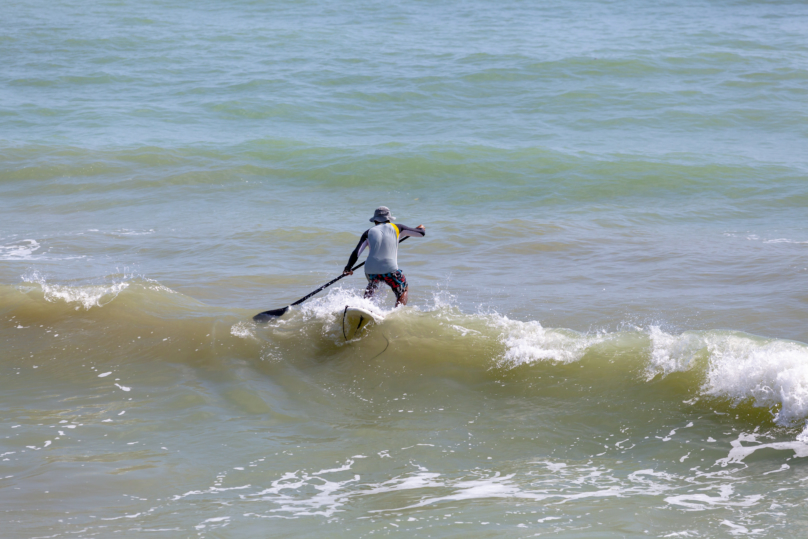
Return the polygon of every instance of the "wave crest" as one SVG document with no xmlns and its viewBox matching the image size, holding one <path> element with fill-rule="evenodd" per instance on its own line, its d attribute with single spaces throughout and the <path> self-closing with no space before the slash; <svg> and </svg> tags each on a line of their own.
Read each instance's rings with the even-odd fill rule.
<svg viewBox="0 0 808 539">
<path fill-rule="evenodd" d="M 500 340 L 507 348 L 500 361 L 500 366 L 514 366 L 547 360 L 562 363 L 570 363 L 580 360 L 591 346 L 603 342 L 607 337 L 601 334 L 595 335 L 583 334 L 567 329 L 546 329 L 537 321 L 520 322 L 497 316 L 493 320 L 493 327 L 501 331 Z"/>
<path fill-rule="evenodd" d="M 127 281 L 99 284 L 73 286 L 67 285 L 51 284 L 40 274 L 36 272 L 23 277 L 23 282 L 31 284 L 38 284 L 46 301 L 51 302 L 57 302 L 62 301 L 69 304 L 74 304 L 77 310 L 81 308 L 88 310 L 94 307 L 101 307 L 113 301 L 122 290 L 126 289 L 130 285 Z"/>
<path fill-rule="evenodd" d="M 653 345 L 647 370 L 650 379 L 659 374 L 665 375 L 697 369 L 704 369 L 704 380 L 700 389 L 701 395 L 731 400 L 735 405 L 748 400 L 758 407 L 771 408 L 776 423 L 790 427 L 808 416 L 808 346 L 797 342 L 763 338 L 738 332 L 718 331 L 686 332 L 680 335 L 667 334 L 657 327 L 650 327 L 649 334 Z"/>
</svg>

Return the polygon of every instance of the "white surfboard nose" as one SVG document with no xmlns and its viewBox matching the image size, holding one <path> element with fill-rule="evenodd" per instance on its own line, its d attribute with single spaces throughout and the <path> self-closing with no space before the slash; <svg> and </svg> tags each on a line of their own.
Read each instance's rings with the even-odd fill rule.
<svg viewBox="0 0 808 539">
<path fill-rule="evenodd" d="M 346 340 L 350 340 L 359 336 L 367 326 L 380 322 L 384 319 L 383 315 L 358 307 L 345 306 L 342 323 L 343 327 L 343 334 Z"/>
</svg>

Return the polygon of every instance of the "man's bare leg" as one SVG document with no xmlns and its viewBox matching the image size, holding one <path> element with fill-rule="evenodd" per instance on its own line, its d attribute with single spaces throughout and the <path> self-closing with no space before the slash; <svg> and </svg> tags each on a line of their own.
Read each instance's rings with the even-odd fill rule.
<svg viewBox="0 0 808 539">
<path fill-rule="evenodd" d="M 407 305 L 408 297 L 408 290 L 405 290 L 397 300 L 395 306 L 396 308 L 400 305 Z"/>
</svg>

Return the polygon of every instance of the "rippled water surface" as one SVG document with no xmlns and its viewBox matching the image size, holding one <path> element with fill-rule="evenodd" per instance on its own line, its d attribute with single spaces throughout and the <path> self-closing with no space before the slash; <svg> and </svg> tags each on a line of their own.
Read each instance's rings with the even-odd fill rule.
<svg viewBox="0 0 808 539">
<path fill-rule="evenodd" d="M 808 6 L 799 2 L 278 2 L 122 2 L 28 2 L 4 8 L 0 45 L 0 500 L 4 537 L 445 537 L 800 537 L 804 529 L 808 447 L 808 228 L 804 214 L 808 199 Z M 274 321 L 256 325 L 254 313 L 287 305 L 338 275 L 376 206 L 385 204 L 406 226 L 427 225 L 427 237 L 402 244 L 398 260 L 410 284 L 410 306 L 393 311 L 391 293 L 364 301 L 360 271 Z M 346 305 L 366 306 L 386 315 L 383 321 L 346 343 L 340 317 Z"/>
</svg>

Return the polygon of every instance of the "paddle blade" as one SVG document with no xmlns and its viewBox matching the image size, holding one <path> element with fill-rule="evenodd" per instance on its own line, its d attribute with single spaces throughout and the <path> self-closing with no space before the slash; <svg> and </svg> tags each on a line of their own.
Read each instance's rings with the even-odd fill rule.
<svg viewBox="0 0 808 539">
<path fill-rule="evenodd" d="M 253 320 L 259 322 L 265 322 L 284 315 L 289 309 L 289 306 L 287 306 L 279 309 L 269 310 L 258 314 L 253 317 Z"/>
</svg>

